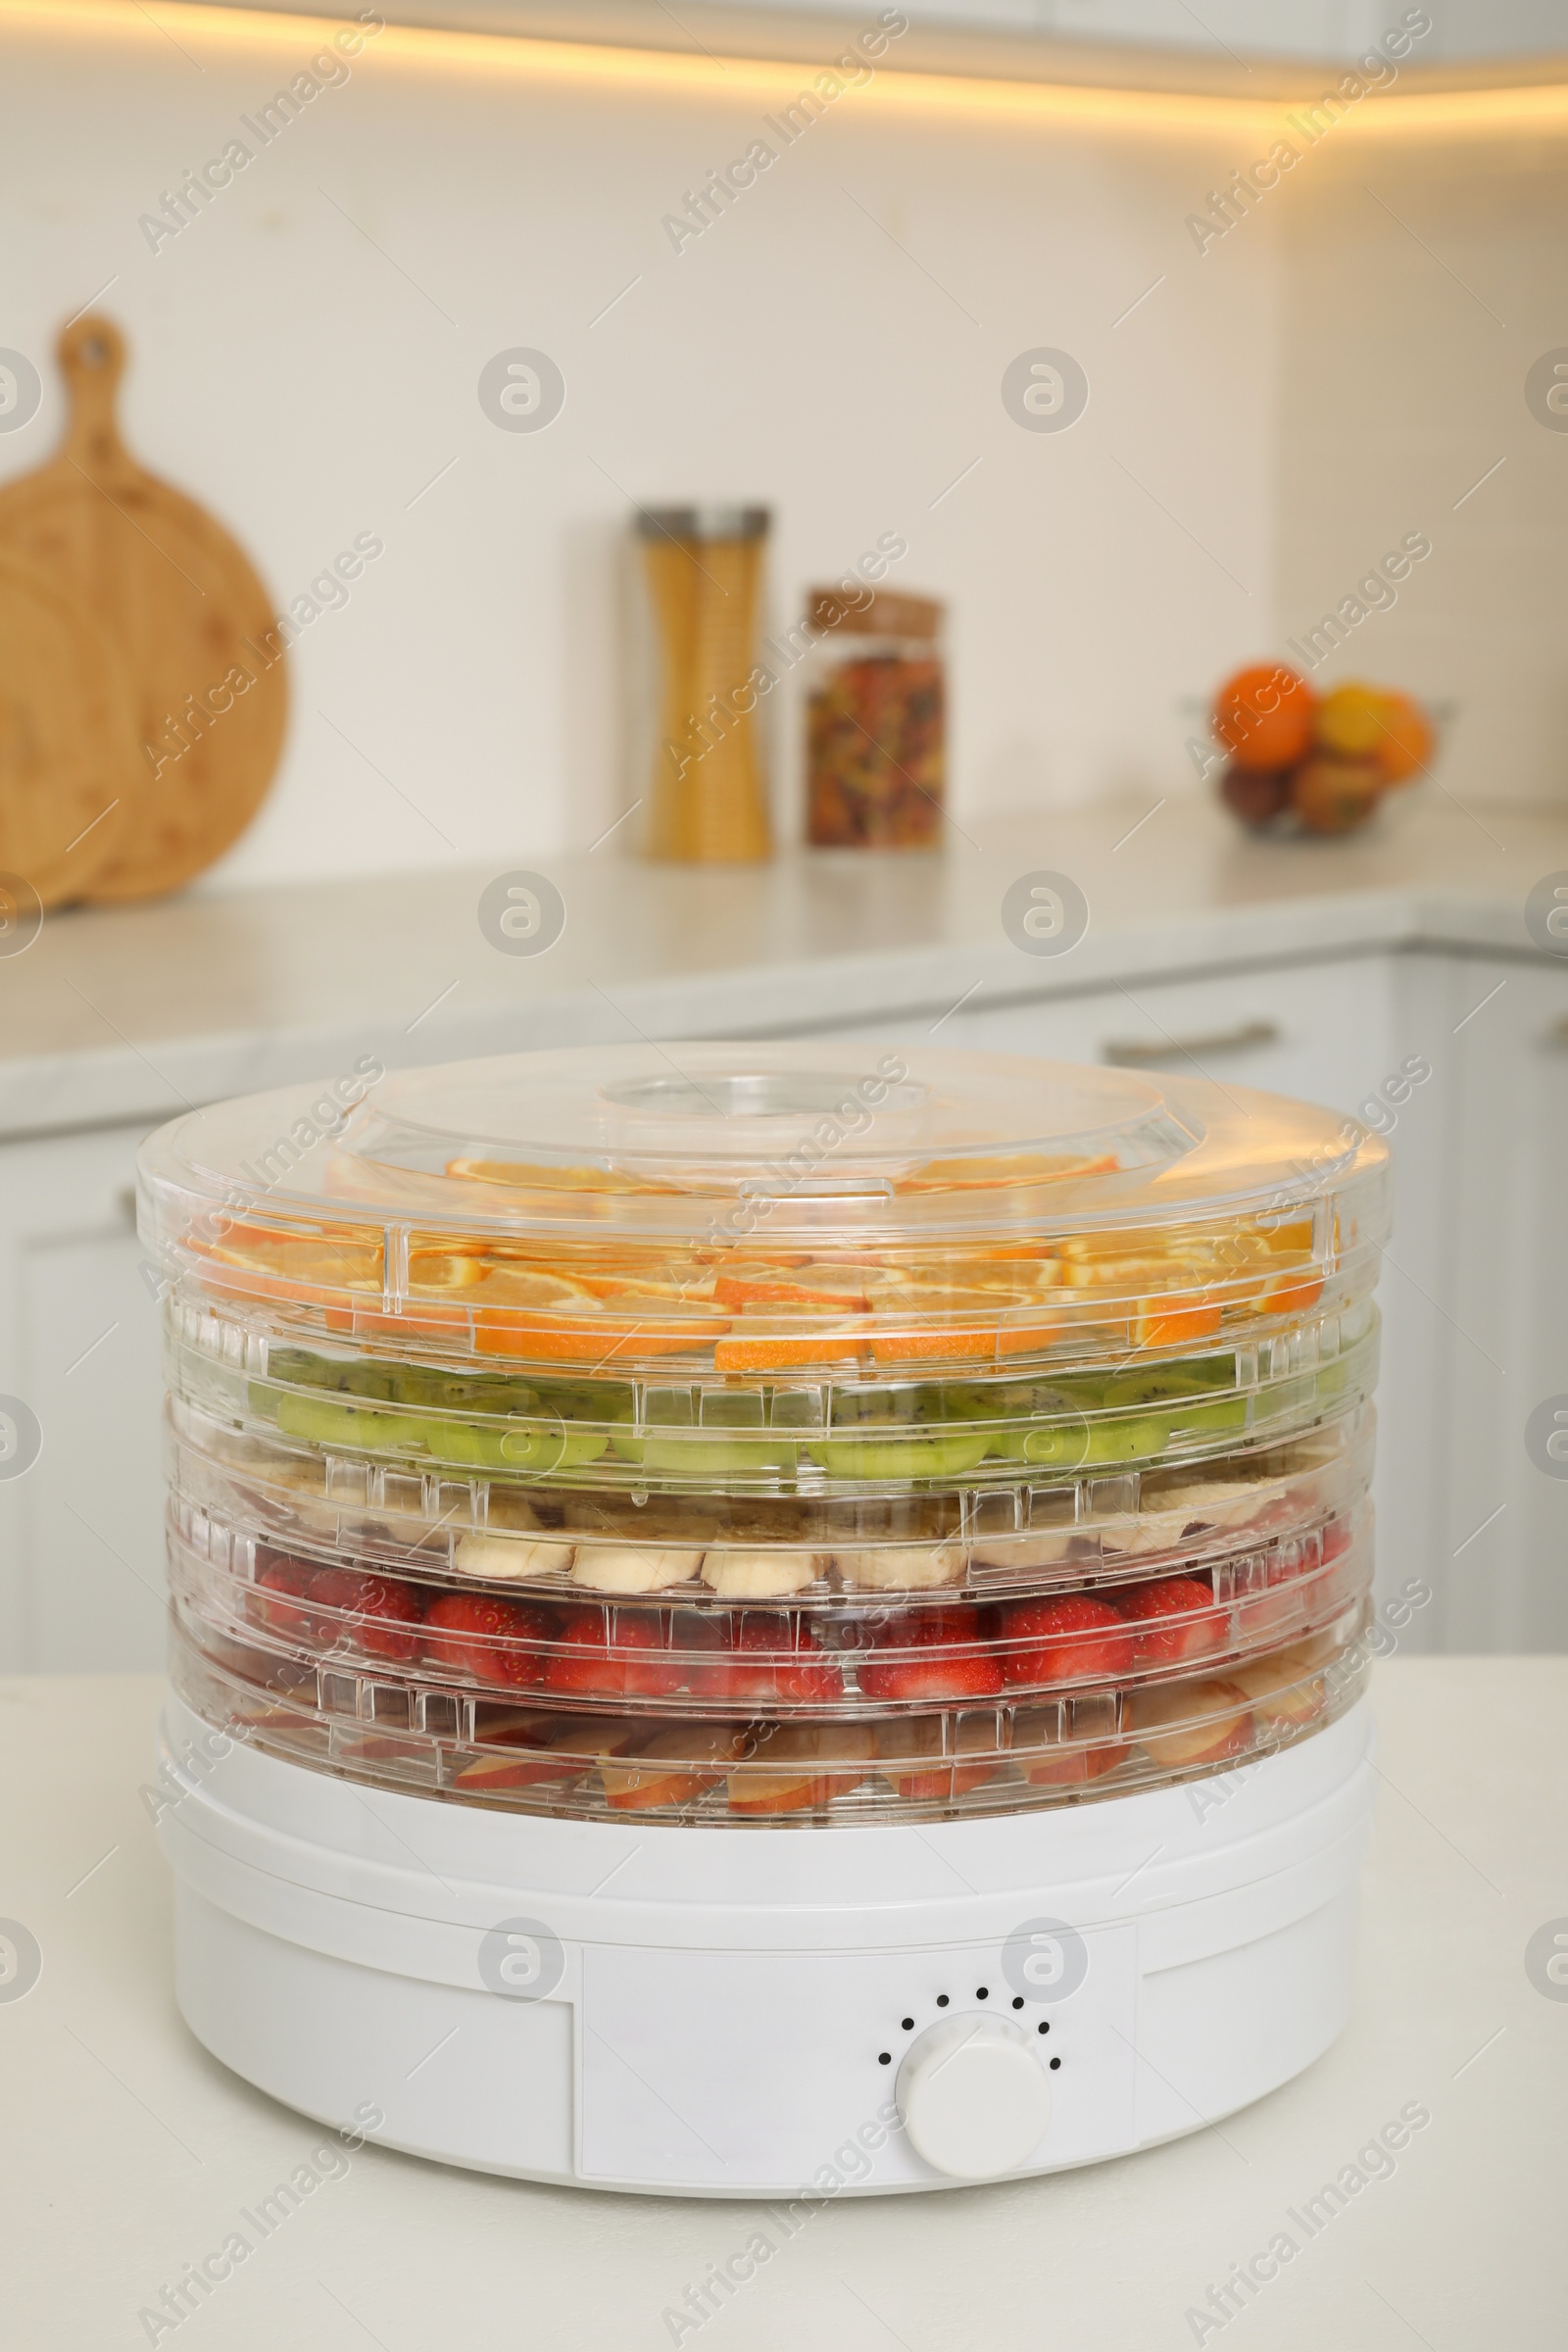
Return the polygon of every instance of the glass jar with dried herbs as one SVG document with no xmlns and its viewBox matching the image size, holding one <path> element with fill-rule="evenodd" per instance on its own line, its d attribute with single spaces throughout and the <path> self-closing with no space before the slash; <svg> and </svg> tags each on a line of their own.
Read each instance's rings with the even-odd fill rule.
<svg viewBox="0 0 1568 2352">
<path fill-rule="evenodd" d="M 871 590 L 858 602 L 841 588 L 813 590 L 808 605 L 814 641 L 808 659 L 808 841 L 815 847 L 928 848 L 941 841 L 946 774 L 946 693 L 942 605 L 934 600 Z"/>
</svg>

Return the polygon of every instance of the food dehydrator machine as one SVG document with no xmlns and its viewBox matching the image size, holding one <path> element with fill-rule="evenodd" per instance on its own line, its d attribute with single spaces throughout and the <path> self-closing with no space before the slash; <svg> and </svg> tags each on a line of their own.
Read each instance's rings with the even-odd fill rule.
<svg viewBox="0 0 1568 2352">
<path fill-rule="evenodd" d="M 1212 1083 L 962 1053 L 816 1043 L 654 1045 L 520 1054 L 251 1097 L 172 1121 L 142 1149 L 141 1227 L 165 1286 L 172 1665 L 156 1808 L 176 1889 L 177 1999 L 192 2031 L 226 2066 L 325 2122 L 374 2114 L 383 2144 L 505 2175 L 612 2189 L 736 2197 L 884 2193 L 1054 2171 L 1197 2131 L 1294 2076 L 1345 2022 L 1371 1776 L 1366 1703 L 1377 1268 L 1389 1206 L 1385 1146 L 1337 1114 Z"/>
</svg>

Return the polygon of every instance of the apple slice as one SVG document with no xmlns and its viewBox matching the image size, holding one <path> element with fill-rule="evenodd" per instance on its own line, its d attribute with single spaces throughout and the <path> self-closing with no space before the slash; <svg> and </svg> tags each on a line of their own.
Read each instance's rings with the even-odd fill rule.
<svg viewBox="0 0 1568 2352">
<path fill-rule="evenodd" d="M 1176 1768 L 1221 1762 L 1250 1745 L 1254 1730 L 1247 1692 L 1234 1678 L 1156 1684 L 1129 1692 L 1130 1722 L 1139 1741 L 1154 1763 Z"/>
<path fill-rule="evenodd" d="M 485 1730 L 484 1744 L 502 1750 L 511 1745 L 531 1751 L 512 1757 L 503 1752 L 484 1753 L 460 1768 L 455 1785 L 465 1789 L 487 1790 L 573 1781 L 605 1758 L 626 1752 L 647 1728 L 641 1721 L 599 1717 L 529 1717 L 514 1725 Z"/>
<path fill-rule="evenodd" d="M 649 1810 L 688 1802 L 724 1778 L 725 1768 L 741 1756 L 748 1740 L 744 1727 L 721 1724 L 686 1723 L 661 1734 L 645 1746 L 626 1758 L 602 1758 L 598 1767 L 607 1801 L 612 1809 L 627 1811 Z"/>
<path fill-rule="evenodd" d="M 995 1717 L 963 1716 L 958 1719 L 956 1744 L 947 1737 L 950 1719 L 938 1716 L 917 1716 L 881 1722 L 876 1728 L 876 1748 L 879 1770 L 901 1797 L 909 1802 L 940 1802 L 962 1794 L 994 1778 L 1009 1758 L 999 1750 Z"/>
<path fill-rule="evenodd" d="M 1130 1743 L 1109 1737 L 1064 1740 L 1057 1730 L 1057 1711 L 1053 1709 L 1037 1714 L 1021 1709 L 1014 1721 L 1012 1761 L 1022 1769 L 1024 1779 L 1033 1786 L 1073 1787 L 1086 1785 L 1115 1769 L 1131 1755 Z"/>
<path fill-rule="evenodd" d="M 1322 1712 L 1327 1696 L 1321 1674 L 1317 1672 L 1335 1646 L 1329 1637 L 1317 1636 L 1246 1662 L 1229 1671 L 1228 1678 L 1255 1704 L 1259 1715 L 1278 1723 L 1300 1724 L 1311 1721 Z"/>
<path fill-rule="evenodd" d="M 760 1735 L 752 1751 L 728 1776 L 729 1811 L 743 1817 L 757 1817 L 820 1807 L 856 1787 L 864 1777 L 876 1750 L 876 1738 L 871 1726 L 849 1723 L 774 1725 Z"/>
</svg>

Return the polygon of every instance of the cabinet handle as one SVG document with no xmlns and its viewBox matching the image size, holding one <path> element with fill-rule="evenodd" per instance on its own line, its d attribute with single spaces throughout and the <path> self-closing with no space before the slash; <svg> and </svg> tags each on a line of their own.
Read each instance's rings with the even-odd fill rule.
<svg viewBox="0 0 1568 2352">
<path fill-rule="evenodd" d="M 1568 1015 L 1563 1015 L 1548 1026 L 1543 1042 L 1549 1048 L 1561 1049 L 1568 1048 Z"/>
<path fill-rule="evenodd" d="M 134 1233 L 137 1228 L 137 1192 L 134 1184 L 119 1188 L 115 1197 L 117 1209 L 123 1223 Z"/>
<path fill-rule="evenodd" d="M 1177 1039 L 1147 1041 L 1108 1041 L 1101 1047 L 1101 1060 L 1112 1066 L 1136 1067 L 1155 1064 L 1178 1058 L 1190 1058 L 1199 1062 L 1201 1058 L 1279 1043 L 1283 1032 L 1277 1023 L 1267 1020 L 1252 1020 L 1230 1029 Z"/>
</svg>

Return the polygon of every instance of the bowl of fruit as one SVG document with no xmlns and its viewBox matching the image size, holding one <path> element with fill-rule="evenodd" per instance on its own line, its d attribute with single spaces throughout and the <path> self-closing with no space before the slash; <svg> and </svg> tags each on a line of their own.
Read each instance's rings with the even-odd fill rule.
<svg viewBox="0 0 1568 2352">
<path fill-rule="evenodd" d="M 1212 734 L 1229 756 L 1218 787 L 1222 801 L 1245 825 L 1255 831 L 1338 835 L 1366 824 L 1389 793 L 1413 783 L 1430 766 L 1437 739 L 1431 715 L 1409 695 L 1352 680 L 1319 695 L 1301 675 L 1285 664 L 1263 663 L 1239 670 L 1219 689 L 1211 714 Z"/>
</svg>

